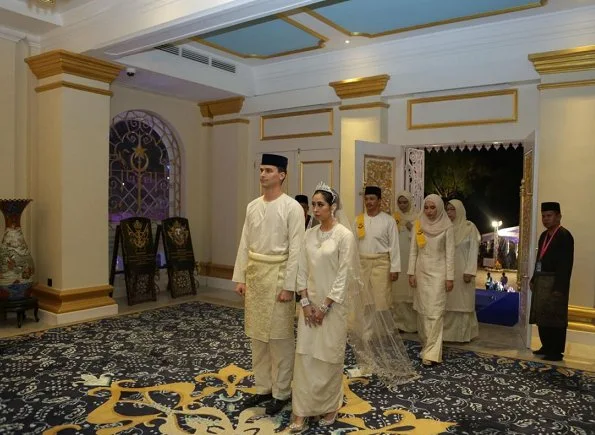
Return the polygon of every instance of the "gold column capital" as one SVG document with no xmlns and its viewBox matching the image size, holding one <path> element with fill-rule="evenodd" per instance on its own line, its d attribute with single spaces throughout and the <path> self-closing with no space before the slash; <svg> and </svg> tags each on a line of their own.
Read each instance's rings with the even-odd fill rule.
<svg viewBox="0 0 595 435">
<path fill-rule="evenodd" d="M 42 79 L 64 73 L 78 76 L 103 82 L 110 84 L 119 74 L 123 67 L 119 64 L 102 60 L 92 57 L 75 53 L 60 49 L 47 52 L 25 59 L 31 70 L 38 79 Z"/>
<path fill-rule="evenodd" d="M 342 99 L 379 95 L 383 92 L 390 78 L 386 73 L 382 75 L 356 78 L 339 81 L 331 82 L 329 84 L 335 91 L 338 97 Z"/>
<path fill-rule="evenodd" d="M 595 44 L 588 46 L 583 46 L 570 49 L 530 54 L 528 58 L 533 64 L 536 71 L 540 74 L 550 74 L 563 73 L 595 69 Z"/>
<path fill-rule="evenodd" d="M 239 113 L 241 111 L 245 98 L 242 96 L 238 97 L 234 97 L 218 100 L 213 100 L 200 103 L 198 105 L 200 108 L 201 113 L 204 118 L 211 118 L 215 116 Z"/>
</svg>

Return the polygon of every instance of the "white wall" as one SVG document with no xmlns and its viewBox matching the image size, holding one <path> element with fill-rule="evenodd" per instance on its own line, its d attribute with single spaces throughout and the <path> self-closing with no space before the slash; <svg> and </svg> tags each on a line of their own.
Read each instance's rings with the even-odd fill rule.
<svg viewBox="0 0 595 435">
<path fill-rule="evenodd" d="M 10 198 L 14 196 L 16 192 L 15 166 L 16 158 L 16 131 L 15 127 L 16 123 L 16 54 L 17 46 L 16 42 L 0 38 L 0 131 L 2 131 L 2 140 L 0 143 L 0 198 Z"/>
<path fill-rule="evenodd" d="M 36 157 L 30 152 L 34 134 L 34 122 L 36 102 L 34 87 L 37 81 L 24 61 L 29 56 L 37 54 L 38 50 L 29 46 L 24 40 L 17 41 L 18 38 L 5 38 L 0 33 L 0 129 L 2 136 L 0 143 L 0 198 L 16 198 L 35 197 L 32 187 L 32 160 Z M 21 221 L 24 233 L 31 249 L 33 250 L 31 239 L 34 231 L 32 225 L 32 208 L 36 207 L 34 203 L 26 208 Z M 0 235 L 4 230 L 4 221 L 0 216 Z"/>
<path fill-rule="evenodd" d="M 539 92 L 535 84 L 510 88 L 518 90 L 518 121 L 505 123 L 458 126 L 441 128 L 433 128 L 409 130 L 407 126 L 407 104 L 408 98 L 389 98 L 388 142 L 393 144 L 406 145 L 416 145 L 473 142 L 484 142 L 514 140 L 522 140 L 528 137 L 538 126 Z M 486 99 L 487 101 L 480 99 L 472 99 L 474 106 L 493 106 L 493 112 L 502 113 L 510 110 L 509 101 L 502 99 Z M 432 93 L 431 97 L 471 93 L 478 91 L 488 91 L 495 88 L 487 87 L 481 89 L 461 90 L 457 92 L 448 92 Z M 440 110 L 447 112 L 457 109 L 457 100 L 441 102 Z M 471 113 L 457 113 L 460 122 L 471 119 Z M 426 96 L 423 94 L 416 94 L 416 98 Z"/>
<path fill-rule="evenodd" d="M 571 283 L 570 304 L 591 307 L 595 307 L 595 233 L 593 229 L 593 217 L 595 213 L 595 204 L 593 190 L 595 183 L 595 86 L 584 87 L 542 90 L 540 111 L 541 125 L 539 132 L 538 169 L 538 201 L 557 201 L 561 203 L 562 215 L 562 223 L 573 234 L 575 243 L 574 264 Z"/>
</svg>

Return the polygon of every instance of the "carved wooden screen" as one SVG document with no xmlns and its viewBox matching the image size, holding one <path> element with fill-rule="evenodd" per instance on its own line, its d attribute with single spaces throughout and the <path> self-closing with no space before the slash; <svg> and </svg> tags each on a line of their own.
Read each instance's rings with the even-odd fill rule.
<svg viewBox="0 0 595 435">
<path fill-rule="evenodd" d="M 405 158 L 405 190 L 409 191 L 413 196 L 414 203 L 417 210 L 423 210 L 422 204 L 424 197 L 424 173 L 425 149 L 407 148 Z"/>
</svg>

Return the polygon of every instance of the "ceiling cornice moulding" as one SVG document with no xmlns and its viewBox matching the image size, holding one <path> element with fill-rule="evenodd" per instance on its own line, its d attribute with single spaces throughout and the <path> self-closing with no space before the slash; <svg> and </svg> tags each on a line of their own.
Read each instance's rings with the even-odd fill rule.
<svg viewBox="0 0 595 435">
<path fill-rule="evenodd" d="M 73 53 L 63 50 L 54 50 L 30 57 L 24 60 L 38 79 L 50 77 L 60 74 L 69 74 L 111 84 L 119 74 L 123 67 L 122 65 L 97 59 L 89 56 Z"/>
<path fill-rule="evenodd" d="M 18 42 L 29 37 L 26 33 L 13 29 L 4 26 L 0 26 L 0 39 L 4 39 L 9 40 L 14 42 Z"/>
<path fill-rule="evenodd" d="M 216 116 L 239 113 L 241 111 L 245 98 L 243 97 L 233 97 L 229 98 L 203 102 L 198 104 L 200 108 L 201 114 L 204 118 L 212 118 Z"/>
<path fill-rule="evenodd" d="M 528 58 L 533 64 L 536 71 L 540 74 L 554 74 L 581 71 L 595 69 L 595 44 L 588 46 L 576 47 L 571 49 L 545 52 L 541 53 L 530 54 Z"/>
<path fill-rule="evenodd" d="M 379 95 L 383 92 L 390 78 L 390 76 L 386 74 L 367 77 L 363 77 L 332 82 L 328 84 L 335 90 L 338 97 L 342 99 L 356 98 L 361 97 Z"/>
</svg>

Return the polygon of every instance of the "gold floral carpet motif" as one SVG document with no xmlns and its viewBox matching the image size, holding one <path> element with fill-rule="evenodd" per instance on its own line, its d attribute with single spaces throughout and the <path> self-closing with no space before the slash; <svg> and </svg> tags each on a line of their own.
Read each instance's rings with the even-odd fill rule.
<svg viewBox="0 0 595 435">
<path fill-rule="evenodd" d="M 100 434 L 244 434 L 257 435 L 285 433 L 291 417 L 290 405 L 274 417 L 265 416 L 263 407 L 243 409 L 242 404 L 254 393 L 249 342 L 243 334 L 243 310 L 193 302 L 0 340 L 0 434 Z M 375 377 L 348 377 L 347 373 L 354 367 L 353 354 L 348 346 L 345 361 L 344 402 L 334 425 L 325 429 L 313 422 L 305 434 L 430 434 L 449 433 L 472 434 L 595 434 L 595 394 L 593 373 L 557 368 L 546 364 L 516 360 L 449 348 L 444 351 L 445 364 L 427 369 L 418 363 L 419 343 L 406 340 L 405 345 L 421 377 L 414 382 L 392 389 L 385 386 Z"/>
<path fill-rule="evenodd" d="M 208 373 L 197 376 L 194 383 L 190 382 L 144 387 L 126 386 L 135 383 L 131 380 L 116 381 L 105 387 L 97 387 L 90 390 L 88 395 L 97 396 L 105 392 L 109 394 L 109 399 L 88 415 L 87 422 L 103 428 L 97 430 L 97 435 L 113 435 L 122 433 L 132 428 L 142 429 L 158 426 L 161 434 L 270 434 L 283 431 L 284 427 L 282 420 L 264 415 L 264 408 L 251 408 L 240 411 L 236 426 L 226 413 L 215 407 L 201 405 L 204 398 L 221 395 L 228 401 L 238 396 L 254 394 L 254 388 L 238 384 L 253 373 L 232 364 L 215 373 Z M 412 435 L 430 435 L 442 433 L 455 423 L 442 422 L 430 419 L 418 419 L 409 411 L 397 409 L 384 411 L 384 416 L 394 416 L 394 423 L 378 428 L 369 427 L 361 416 L 371 412 L 375 409 L 369 402 L 363 400 L 351 390 L 350 385 L 354 383 L 368 384 L 368 380 L 363 378 L 348 378 L 344 376 L 345 403 L 339 412 L 339 421 L 350 427 L 349 433 L 358 434 L 396 434 L 406 432 Z M 64 425 L 45 430 L 44 435 L 56 435 L 68 430 L 83 430 L 81 425 Z M 170 396 L 174 398 L 173 405 L 163 403 L 158 396 Z M 207 379 L 214 379 L 217 385 L 205 386 Z M 235 411 L 236 407 L 230 404 L 228 411 Z M 125 413 L 125 409 L 132 409 L 133 413 Z M 137 410 L 145 410 L 138 416 Z"/>
</svg>

